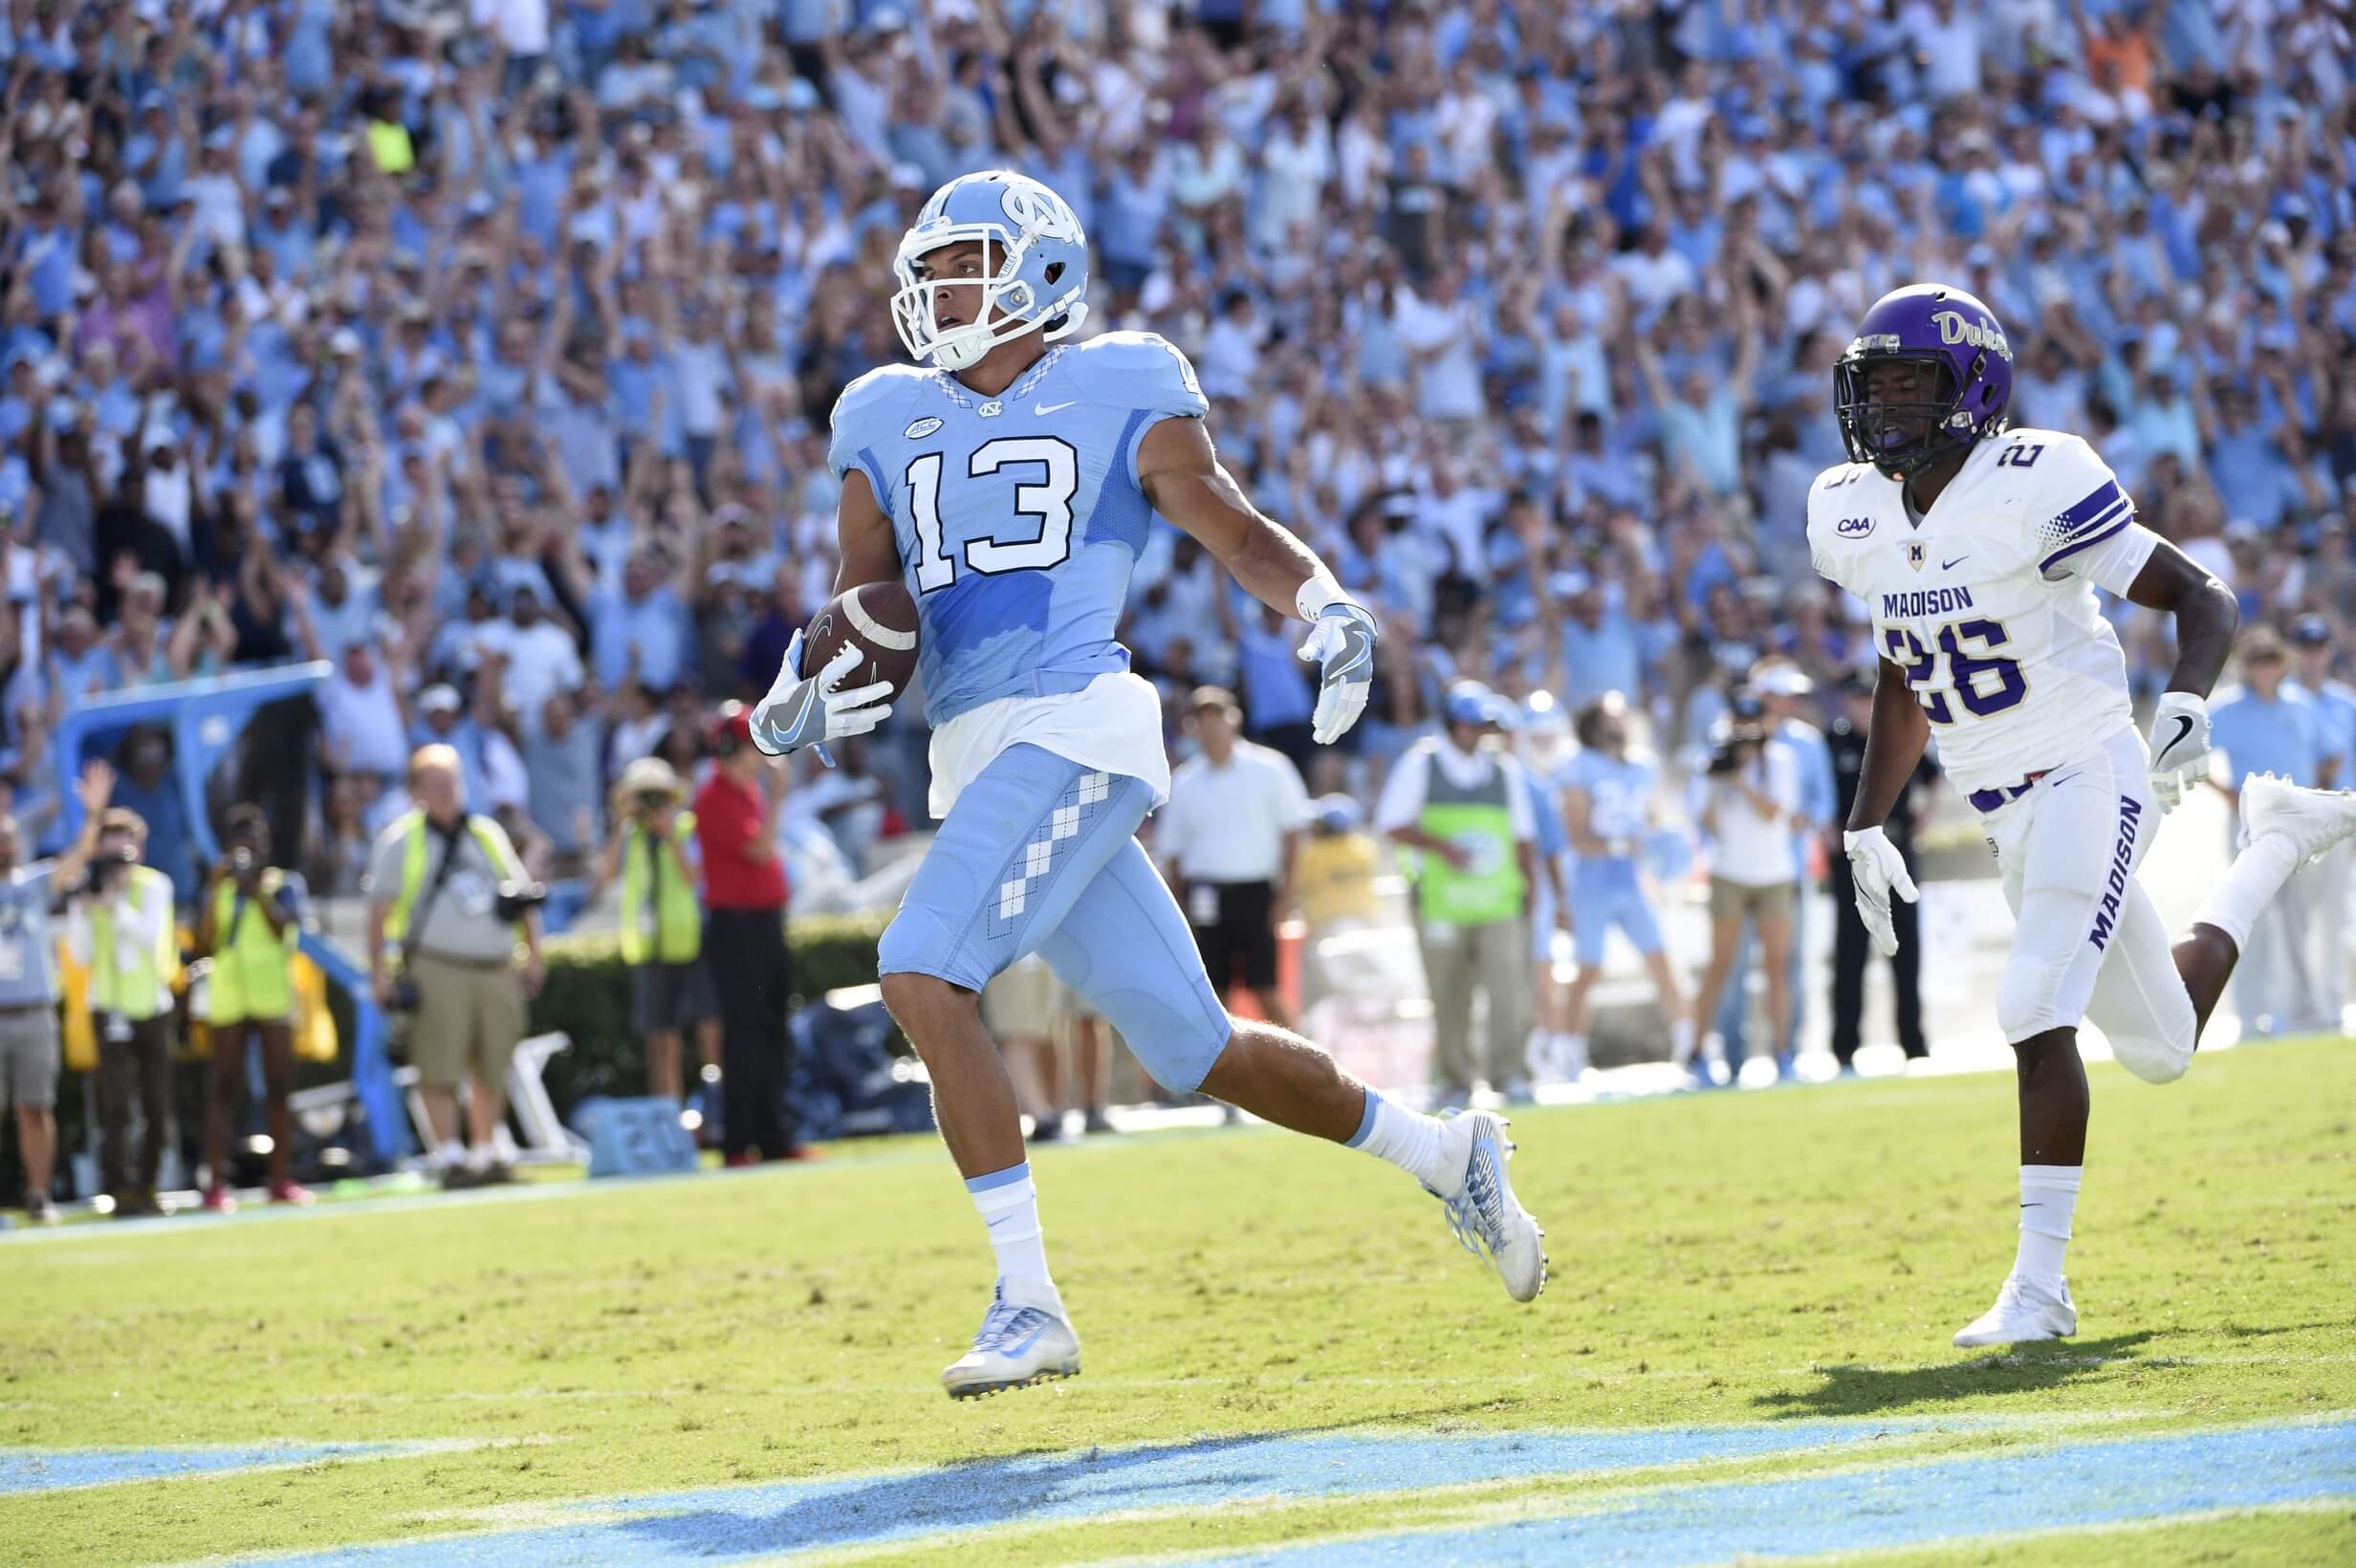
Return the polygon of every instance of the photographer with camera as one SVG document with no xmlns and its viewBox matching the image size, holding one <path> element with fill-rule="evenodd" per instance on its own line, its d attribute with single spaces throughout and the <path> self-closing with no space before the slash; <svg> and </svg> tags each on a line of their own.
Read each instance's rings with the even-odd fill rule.
<svg viewBox="0 0 2356 1568">
<path fill-rule="evenodd" d="M 268 1194 L 273 1204 L 307 1205 L 313 1196 L 292 1179 L 293 1123 L 289 1101 L 294 1078 L 294 987 L 290 969 L 299 941 L 305 891 L 300 876 L 269 865 L 269 823 L 259 806 L 245 802 L 229 808 L 224 823 L 224 855 L 210 874 L 196 934 L 196 950 L 211 959 L 204 1008 L 211 1037 L 209 1082 L 202 1147 L 207 1174 L 202 1205 L 208 1210 L 228 1213 L 236 1208 L 227 1181 L 229 1125 L 243 1099 L 251 1041 L 259 1041 L 263 1061 L 265 1111 L 269 1132 Z"/>
<path fill-rule="evenodd" d="M 621 951 L 631 975 L 634 1021 L 645 1044 L 648 1093 L 677 1101 L 683 1098 L 681 1042 L 684 1032 L 706 1033 L 716 1024 L 716 1007 L 709 979 L 701 962 L 703 911 L 696 891 L 696 814 L 683 808 L 687 793 L 674 769 L 660 757 L 643 757 L 626 767 L 613 791 L 612 813 L 617 824 L 600 865 L 596 892 L 619 879 Z M 715 1040 L 705 1042 L 707 1061 L 717 1056 Z"/>
<path fill-rule="evenodd" d="M 87 878 L 69 909 L 69 947 L 89 973 L 88 1004 L 98 1044 L 102 1180 L 119 1218 L 159 1214 L 155 1185 L 170 1111 L 170 1053 L 174 1002 L 171 986 L 180 969 L 173 883 L 163 872 L 139 863 L 147 838 L 146 822 L 136 813 L 114 805 L 97 815 L 98 837 Z M 144 1123 L 136 1162 L 127 1147 L 133 1115 Z"/>
<path fill-rule="evenodd" d="M 108 805 L 116 775 L 104 761 L 92 761 L 83 775 L 78 795 L 86 817 L 76 843 L 55 860 L 23 865 L 24 833 L 13 813 L 0 812 L 0 1103 L 13 1103 L 25 1177 L 24 1204 L 29 1217 L 34 1224 L 54 1224 L 58 1216 L 50 1190 L 55 1146 L 55 1099 L 60 1065 L 57 977 L 50 915 L 58 891 L 79 883 L 98 846 L 101 817 Z"/>
<path fill-rule="evenodd" d="M 508 836 L 493 818 L 467 812 L 459 754 L 447 745 L 426 745 L 411 754 L 408 785 L 416 806 L 387 827 L 374 845 L 368 877 L 371 980 L 379 1004 L 408 1021 L 408 1040 L 436 1143 L 430 1158 L 447 1188 L 510 1182 L 513 1174 L 495 1157 L 495 1137 L 505 1113 L 505 1074 L 526 1026 L 528 1001 L 544 980 L 538 904 L 545 891 L 528 882 Z M 458 1143 L 456 1091 L 470 1078 L 468 1145 Z M 525 957 L 519 972 L 514 962 L 519 937 Z"/>
<path fill-rule="evenodd" d="M 1694 1017 L 1712 1019 L 1736 960 L 1746 921 L 1756 933 L 1767 991 L 1772 1040 L 1787 1038 L 1792 1014 L 1790 954 L 1799 870 L 1794 831 L 1801 817 L 1800 770 L 1791 750 L 1772 737 L 1759 696 L 1745 689 L 1734 698 L 1723 730 L 1715 739 L 1702 787 L 1706 797 L 1698 820 L 1713 840 L 1710 905 L 1712 940 L 1711 957 L 1695 999 Z M 1729 1060 L 1730 1083 L 1740 1062 Z"/>
</svg>

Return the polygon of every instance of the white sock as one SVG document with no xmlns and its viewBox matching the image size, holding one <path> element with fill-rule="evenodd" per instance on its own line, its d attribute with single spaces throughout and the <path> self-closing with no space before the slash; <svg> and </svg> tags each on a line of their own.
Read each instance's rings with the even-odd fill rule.
<svg viewBox="0 0 2356 1568">
<path fill-rule="evenodd" d="M 1694 1053 L 1695 1037 L 1695 1025 L 1691 1017 L 1680 1016 L 1671 1022 L 1672 1062 L 1681 1065 L 1691 1060 Z"/>
<path fill-rule="evenodd" d="M 470 1170 L 477 1172 L 488 1170 L 496 1161 L 496 1152 L 493 1145 L 472 1145 L 468 1151 L 465 1162 Z"/>
<path fill-rule="evenodd" d="M 463 1143 L 453 1140 L 442 1143 L 434 1152 L 429 1163 L 434 1168 L 443 1169 L 464 1166 L 467 1163 L 467 1150 Z"/>
<path fill-rule="evenodd" d="M 2286 834 L 2271 833 L 2255 839 L 2236 857 L 2223 881 L 2209 894 L 2194 917 L 2196 923 L 2211 925 L 2228 934 L 2238 950 L 2246 948 L 2251 926 L 2301 863 L 2297 847 Z"/>
<path fill-rule="evenodd" d="M 2025 1165 L 2019 1167 L 2020 1209 L 2018 1244 L 2014 1273 L 2048 1281 L 2062 1279 L 2083 1167 Z"/>
<path fill-rule="evenodd" d="M 1347 1144 L 1395 1165 L 1429 1188 L 1445 1191 L 1460 1173 L 1442 1170 L 1445 1126 L 1439 1118 L 1405 1109 L 1388 1101 L 1372 1088 L 1366 1088 L 1361 1127 Z"/>
<path fill-rule="evenodd" d="M 966 1185 L 989 1234 L 994 1252 L 999 1278 L 1027 1285 L 1026 1297 L 1035 1296 L 1041 1291 L 1059 1301 L 1047 1266 L 1035 1186 L 1026 1161 L 1007 1169 L 968 1180 Z"/>
<path fill-rule="evenodd" d="M 1585 1034 L 1567 1033 L 1560 1036 L 1560 1061 L 1562 1071 L 1574 1079 L 1588 1066 L 1587 1040 Z"/>
</svg>

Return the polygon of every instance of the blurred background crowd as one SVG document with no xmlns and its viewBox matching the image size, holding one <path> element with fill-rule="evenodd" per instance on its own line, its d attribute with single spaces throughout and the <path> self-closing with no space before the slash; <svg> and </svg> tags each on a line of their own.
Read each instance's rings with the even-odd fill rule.
<svg viewBox="0 0 2356 1568">
<path fill-rule="evenodd" d="M 885 312 L 893 247 L 929 190 L 961 171 L 1008 164 L 1048 182 L 1082 215 L 1094 250 L 1091 325 L 1161 331 L 1193 357 L 1224 459 L 1258 503 L 1320 548 L 1386 626 L 1374 706 L 1347 747 L 1313 755 L 1298 637 L 1166 527 L 1140 562 L 1125 639 L 1169 699 L 1173 749 L 1196 686 L 1232 689 L 1244 734 L 1294 758 L 1310 795 L 1374 805 L 1386 773 L 1469 677 L 1518 703 L 1545 690 L 1569 713 L 1614 690 L 1657 751 L 1696 771 L 1761 660 L 1804 678 L 1803 716 L 1830 722 L 1843 676 L 1869 661 L 1861 611 L 1808 570 L 1803 490 L 1841 453 L 1829 368 L 1868 301 L 1902 281 L 1952 279 L 1989 301 L 2018 345 L 2016 420 L 2086 434 L 2158 527 L 2235 587 L 2249 621 L 2318 616 L 2334 661 L 2356 602 L 2346 510 L 2356 480 L 2356 48 L 2345 0 L 1602 0 L 1577 6 L 1289 0 L 6 0 L 0 7 L 0 771 L 32 853 L 67 846 L 70 790 L 47 742 L 76 705 L 158 682 L 316 658 L 335 667 L 304 722 L 273 732 L 273 758 L 299 787 L 276 842 L 317 898 L 356 895 L 417 744 L 454 746 L 469 805 L 496 816 L 536 876 L 593 880 L 622 771 L 658 755 L 689 779 L 709 760 L 715 705 L 765 690 L 790 634 L 830 591 L 836 487 L 823 463 L 828 408 L 846 381 L 900 354 Z M 922 823 L 923 735 L 913 702 L 830 773 L 809 759 L 774 812 L 797 904 L 862 903 L 880 842 Z M 168 801 L 148 814 L 147 854 L 189 898 L 204 882 Z M 123 742 L 118 802 L 159 800 L 169 742 L 148 731 Z M 2139 689 L 2168 667 L 2164 629 L 2127 608 L 2120 621 Z"/>
</svg>

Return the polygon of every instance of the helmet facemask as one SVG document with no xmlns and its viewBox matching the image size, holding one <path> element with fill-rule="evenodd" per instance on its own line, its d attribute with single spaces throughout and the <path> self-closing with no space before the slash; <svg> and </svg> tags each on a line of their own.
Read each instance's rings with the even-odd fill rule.
<svg viewBox="0 0 2356 1568">
<path fill-rule="evenodd" d="M 1019 275 L 1031 239 L 995 223 L 935 225 L 904 239 L 893 269 L 902 285 L 891 300 L 894 326 L 912 358 L 952 372 L 971 367 L 1000 343 L 1010 341 L 1044 325 L 1043 339 L 1052 341 L 1075 331 L 1085 312 L 1079 286 L 1042 303 L 1032 284 Z M 983 248 L 979 276 L 935 277 L 918 273 L 917 263 L 949 248 L 971 242 Z M 973 320 L 944 330 L 936 319 L 940 295 L 947 290 L 977 290 L 978 303 Z"/>
<path fill-rule="evenodd" d="M 1851 462 L 1871 465 L 1887 478 L 1902 480 L 1914 476 L 1954 450 L 1970 446 L 1983 433 L 1974 416 L 1962 407 L 1963 394 L 1950 359 L 1936 351 L 1854 347 L 1836 363 L 1836 412 Z M 1931 396 L 1896 401 L 1873 397 L 1868 381 L 1876 367 L 1901 363 L 1918 365 L 1930 372 Z M 1986 359 L 1984 351 L 1973 361 L 1971 384 L 1976 386 Z M 1909 434 L 1909 425 L 1918 426 L 1921 434 Z"/>
</svg>

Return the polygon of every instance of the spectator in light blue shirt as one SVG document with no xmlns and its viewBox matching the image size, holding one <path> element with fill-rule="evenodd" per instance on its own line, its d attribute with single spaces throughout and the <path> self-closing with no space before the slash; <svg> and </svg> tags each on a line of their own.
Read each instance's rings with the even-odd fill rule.
<svg viewBox="0 0 2356 1568">
<path fill-rule="evenodd" d="M 2243 686 L 2220 696 L 2211 708 L 2213 747 L 2225 754 L 2235 794 L 2253 773 L 2271 773 L 2306 787 L 2320 783 L 2330 750 L 2323 709 L 2310 693 L 2288 682 L 2284 646 L 2271 627 L 2261 624 L 2244 635 L 2238 654 Z M 2324 1018 L 2315 938 L 2322 924 L 2318 878 L 2301 875 L 2288 882 L 2254 926 L 2232 978 L 2234 1001 L 2246 1030 L 2264 1036 L 2337 1024 Z"/>
<path fill-rule="evenodd" d="M 592 597 L 589 609 L 593 663 L 598 685 L 608 691 L 619 687 L 634 673 L 638 684 L 651 691 L 668 691 L 689 667 L 694 645 L 692 625 L 684 603 L 665 578 L 665 566 L 658 548 L 642 549 L 625 567 L 621 592 L 603 592 Z"/>
<path fill-rule="evenodd" d="M 2322 722 L 2324 752 L 2318 783 L 2323 788 L 2345 788 L 2356 772 L 2356 689 L 2330 675 L 2337 645 L 2330 624 L 2322 615 L 2306 615 L 2292 625 L 2290 640 L 2296 652 L 2298 686 L 2315 702 Z M 2316 990 L 2321 1024 L 2336 1030 L 2345 1013 L 2345 969 L 2349 882 L 2356 866 L 2356 849 L 2343 843 L 2303 875 L 2318 884 L 2314 895 L 2320 906 L 2316 924 L 2322 948 Z"/>
<path fill-rule="evenodd" d="M 1586 572 L 1575 569 L 1556 573 L 1547 585 L 1566 611 L 1560 631 L 1565 676 L 1563 699 L 1574 710 L 1609 691 L 1642 692 L 1642 650 L 1637 631 L 1625 606 L 1625 592 L 1619 585 L 1600 586 Z"/>
</svg>

